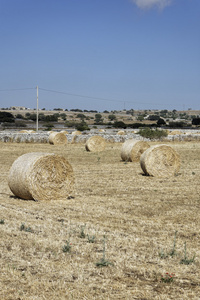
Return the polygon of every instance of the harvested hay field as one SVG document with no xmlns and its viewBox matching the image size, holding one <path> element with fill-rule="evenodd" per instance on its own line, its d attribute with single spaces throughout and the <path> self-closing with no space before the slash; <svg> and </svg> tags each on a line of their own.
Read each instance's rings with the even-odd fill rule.
<svg viewBox="0 0 200 300">
<path fill-rule="evenodd" d="M 139 162 L 135 163 L 122 161 L 120 157 L 121 143 L 108 144 L 105 151 L 98 153 L 90 153 L 86 151 L 83 144 L 69 144 L 62 146 L 43 144 L 37 144 L 37 152 L 52 153 L 64 156 L 73 167 L 75 179 L 75 192 L 73 199 L 55 201 L 27 201 L 16 198 L 9 189 L 7 180 L 11 164 L 21 155 L 35 151 L 35 144 L 0 143 L 1 152 L 0 161 L 1 168 L 0 181 L 0 227 L 1 231 L 0 248 L 0 300 L 21 299 L 141 299 L 199 299 L 200 295 L 200 188 L 199 182 L 200 176 L 200 142 L 170 142 L 169 145 L 179 153 L 181 162 L 181 167 L 177 176 L 168 178 L 160 178 L 144 176 Z M 169 280 L 166 273 L 175 273 L 173 281 Z M 186 257 L 183 249 L 186 244 Z M 151 146 L 157 144 L 150 141 Z M 97 267 L 96 262 L 102 266 Z"/>
</svg>

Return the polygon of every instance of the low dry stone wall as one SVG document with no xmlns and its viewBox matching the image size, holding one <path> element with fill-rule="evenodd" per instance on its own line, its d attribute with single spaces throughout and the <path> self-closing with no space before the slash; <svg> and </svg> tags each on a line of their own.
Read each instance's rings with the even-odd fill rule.
<svg viewBox="0 0 200 300">
<path fill-rule="evenodd" d="M 144 140 L 148 141 L 150 139 L 146 139 L 140 136 L 139 134 L 131 132 L 126 132 L 122 135 L 118 135 L 117 132 L 109 130 L 111 131 L 100 133 L 102 132 L 84 132 L 80 135 L 66 134 L 69 143 L 85 143 L 91 136 L 98 135 L 103 137 L 109 142 L 117 142 L 122 143 L 128 139 L 132 138 L 136 140 Z M 4 142 L 25 143 L 49 143 L 49 133 L 43 131 L 36 133 L 18 133 L 10 131 L 2 131 L 0 134 L 0 141 Z M 172 135 L 168 135 L 164 140 L 175 141 L 191 141 L 196 140 L 200 141 L 200 130 L 196 130 L 192 132 L 181 131 L 181 134 Z"/>
</svg>

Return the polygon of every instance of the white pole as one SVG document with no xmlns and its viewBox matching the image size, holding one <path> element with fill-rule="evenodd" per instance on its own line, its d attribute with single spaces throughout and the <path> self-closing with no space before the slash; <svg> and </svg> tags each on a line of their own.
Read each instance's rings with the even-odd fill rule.
<svg viewBox="0 0 200 300">
<path fill-rule="evenodd" d="M 38 132 L 38 85 L 37 87 L 37 110 L 36 123 L 36 132 Z"/>
</svg>

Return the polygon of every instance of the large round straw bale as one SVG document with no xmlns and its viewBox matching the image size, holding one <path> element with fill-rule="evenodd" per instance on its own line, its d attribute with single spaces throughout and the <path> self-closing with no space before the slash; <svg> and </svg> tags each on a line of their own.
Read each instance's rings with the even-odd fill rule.
<svg viewBox="0 0 200 300">
<path fill-rule="evenodd" d="M 86 150 L 92 152 L 96 152 L 103 151 L 105 149 L 106 145 L 106 141 L 103 137 L 99 136 L 93 136 L 89 138 L 86 142 L 85 146 Z"/>
<path fill-rule="evenodd" d="M 65 134 L 60 132 L 52 132 L 51 134 L 50 132 L 49 139 L 49 143 L 52 144 L 56 145 L 61 144 L 67 144 L 67 138 Z"/>
<path fill-rule="evenodd" d="M 74 178 L 72 166 L 69 163 L 64 157 L 50 153 L 44 153 L 34 152 L 32 153 L 28 153 L 21 156 L 16 159 L 10 169 L 8 181 L 9 186 L 14 195 L 20 198 L 30 200 L 32 199 L 37 200 L 61 200 L 65 199 L 70 196 L 73 191 L 74 182 Z"/>
<path fill-rule="evenodd" d="M 132 139 L 129 139 L 124 142 L 121 149 L 121 157 L 123 161 L 131 161 L 131 162 L 135 161 L 139 161 L 140 159 L 141 154 L 147 149 L 151 146 L 145 141 L 140 141 Z"/>
<path fill-rule="evenodd" d="M 179 156 L 174 149 L 167 145 L 163 144 L 161 145 L 156 145 L 149 148 L 141 155 L 140 162 L 141 167 L 145 174 L 157 177 L 168 177 L 177 175 L 180 168 L 180 161 Z"/>
</svg>

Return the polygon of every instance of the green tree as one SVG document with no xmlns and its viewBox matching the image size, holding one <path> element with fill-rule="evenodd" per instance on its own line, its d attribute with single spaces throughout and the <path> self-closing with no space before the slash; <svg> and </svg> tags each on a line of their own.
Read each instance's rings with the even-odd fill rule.
<svg viewBox="0 0 200 300">
<path fill-rule="evenodd" d="M 82 122 L 75 125 L 75 128 L 80 131 L 89 130 L 91 129 L 89 128 L 86 122 L 82 121 Z"/>
<path fill-rule="evenodd" d="M 109 115 L 108 118 L 110 121 L 116 120 L 116 116 L 113 114 L 111 115 Z"/>
<path fill-rule="evenodd" d="M 77 113 L 77 118 L 81 118 L 79 119 L 83 120 L 87 117 L 83 114 L 79 113 L 78 115 Z"/>
<path fill-rule="evenodd" d="M 95 114 L 95 123 L 98 124 L 103 123 L 103 119 L 101 114 L 100 113 L 96 113 L 98 114 Z"/>
<path fill-rule="evenodd" d="M 7 112 L 0 112 L 0 123 L 3 122 L 14 123 L 15 122 L 14 117 L 11 113 Z"/>
<path fill-rule="evenodd" d="M 158 127 L 159 126 L 166 125 L 166 123 L 164 119 L 163 118 L 159 118 L 157 122 Z"/>
</svg>

